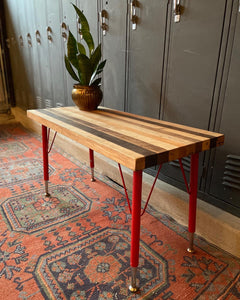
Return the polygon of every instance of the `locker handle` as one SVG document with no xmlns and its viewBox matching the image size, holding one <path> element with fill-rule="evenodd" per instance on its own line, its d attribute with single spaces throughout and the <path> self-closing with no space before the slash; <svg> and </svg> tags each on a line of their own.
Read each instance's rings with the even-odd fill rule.
<svg viewBox="0 0 240 300">
<path fill-rule="evenodd" d="M 37 44 L 40 45 L 41 43 L 41 36 L 39 30 L 36 30 L 36 34 L 35 32 Z"/>
<path fill-rule="evenodd" d="M 103 10 L 99 12 L 99 16 L 100 26 L 103 32 L 104 37 L 105 36 L 107 31 L 108 31 L 109 27 L 108 22 L 109 18 L 108 13 L 106 10 Z"/>
<path fill-rule="evenodd" d="M 62 22 L 61 26 L 62 30 L 62 36 L 65 42 L 67 40 L 68 34 L 67 35 L 68 30 L 67 26 L 65 22 Z"/>
<path fill-rule="evenodd" d="M 10 39 L 8 38 L 5 40 L 7 48 L 10 48 Z"/>
<path fill-rule="evenodd" d="M 52 43 L 52 30 L 50 26 L 49 26 L 46 28 L 47 32 L 47 37 L 49 41 L 49 43 Z"/>
<path fill-rule="evenodd" d="M 23 38 L 21 34 L 19 37 L 20 46 L 23 47 Z"/>
<path fill-rule="evenodd" d="M 11 37 L 11 42 L 14 46 L 16 43 L 16 41 L 14 37 Z"/>
<path fill-rule="evenodd" d="M 180 1 L 182 0 L 173 0 L 173 6 L 174 18 L 174 22 L 176 23 L 180 22 L 181 12 L 181 6 Z"/>
<path fill-rule="evenodd" d="M 28 33 L 27 36 L 28 46 L 31 47 L 32 47 L 32 41 L 30 33 Z"/>
<path fill-rule="evenodd" d="M 132 0 L 130 4 L 130 17 L 132 24 L 132 30 L 136 30 L 137 29 L 137 25 L 139 18 L 137 14 L 137 11 L 140 6 L 138 0 Z"/>
</svg>

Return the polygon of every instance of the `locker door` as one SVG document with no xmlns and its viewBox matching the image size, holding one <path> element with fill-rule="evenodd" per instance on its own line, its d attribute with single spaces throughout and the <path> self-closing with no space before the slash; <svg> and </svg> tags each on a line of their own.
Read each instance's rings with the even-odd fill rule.
<svg viewBox="0 0 240 300">
<path fill-rule="evenodd" d="M 38 55 L 39 66 L 35 66 L 35 70 L 34 71 L 39 73 L 41 85 L 41 107 L 44 108 L 53 106 L 53 98 L 52 83 L 49 53 L 48 48 L 48 42 L 46 29 L 47 25 L 46 0 L 34 0 L 35 24 L 35 35 L 37 55 Z"/>
<path fill-rule="evenodd" d="M 184 7 L 178 23 L 174 22 L 173 6 L 171 12 L 170 32 L 166 70 L 164 91 L 162 99 L 161 114 L 161 118 L 165 120 L 204 129 L 208 129 L 211 113 L 212 101 L 214 94 L 214 90 L 220 50 L 225 13 L 226 0 L 204 0 L 200 1 L 195 0 L 181 2 Z M 164 165 L 162 169 L 162 179 L 172 182 L 172 179 L 181 185 L 183 181 L 178 162 L 175 162 Z M 185 170 L 188 171 L 190 166 L 190 159 L 186 158 L 184 161 Z M 203 154 L 200 157 L 200 166 L 202 166 Z M 199 176 L 201 175 L 202 170 L 200 167 Z M 171 1 L 172 5 L 176 1 Z"/>
<path fill-rule="evenodd" d="M 17 35 L 15 31 L 15 27 L 14 20 L 16 21 L 15 16 L 14 16 L 11 8 L 14 6 L 14 0 L 4 1 L 4 2 L 4 9 L 6 25 L 7 38 L 6 39 L 6 44 L 9 49 L 10 55 L 10 59 L 12 71 L 12 77 L 13 81 L 14 89 L 16 104 L 19 105 L 21 97 L 20 92 L 20 84 L 18 80 L 17 79 L 17 75 L 15 71 L 17 68 L 17 59 L 19 55 L 19 52 L 17 44 Z"/>
<path fill-rule="evenodd" d="M 168 2 L 167 0 L 155 0 L 151 1 L 151 5 L 148 0 L 133 0 L 131 3 L 131 7 L 129 15 L 131 19 L 129 23 L 129 43 L 128 84 L 127 111 L 134 113 L 151 117 L 159 118 L 162 74 L 165 37 Z"/>
<path fill-rule="evenodd" d="M 64 0 L 62 0 L 62 20 L 61 24 L 62 32 L 62 46 L 64 50 L 64 54 L 67 54 L 67 45 L 68 31 L 69 29 L 76 38 L 77 35 L 77 19 L 76 14 L 74 8 L 71 3 L 77 5 L 76 1 L 68 0 L 70 1 Z M 64 66 L 64 81 L 65 81 L 67 85 L 66 96 L 67 101 L 67 105 L 74 105 L 71 95 L 73 87 L 74 81 L 71 77 L 66 70 L 65 65 Z"/>
<path fill-rule="evenodd" d="M 162 110 L 162 118 L 165 120 L 197 127 L 204 129 L 208 129 L 213 93 L 218 61 L 219 52 L 221 41 L 225 10 L 226 0 L 214 0 L 210 1 L 206 0 L 193 0 L 189 1 L 184 1 L 184 10 L 178 23 L 174 23 L 172 12 L 171 20 L 170 39 L 165 91 Z"/>
<path fill-rule="evenodd" d="M 39 61 L 38 50 L 37 48 L 38 44 L 36 40 L 36 34 L 35 30 L 36 26 L 35 21 L 34 1 L 27 1 L 25 0 L 24 5 L 25 3 L 25 20 L 27 33 L 27 37 L 28 55 L 29 60 L 26 64 L 26 68 L 29 69 L 28 74 L 29 77 L 28 80 L 31 92 L 31 97 L 29 100 L 29 104 L 28 108 L 42 108 L 41 87 L 41 78 L 39 70 L 40 65 Z"/>
<path fill-rule="evenodd" d="M 20 47 L 22 50 L 22 58 L 24 75 L 23 88 L 26 94 L 25 93 L 26 100 L 25 105 L 25 109 L 32 108 L 36 107 L 35 106 L 33 99 L 34 99 L 34 88 L 33 73 L 32 66 L 33 68 L 32 55 L 32 35 L 30 30 L 29 29 L 26 9 L 27 7 L 27 1 L 25 0 L 19 0 L 21 1 L 17 1 L 15 9 L 17 8 L 19 24 L 20 33 L 19 37 L 20 41 Z M 18 77 L 22 76 L 21 72 Z M 22 47 L 21 45 L 22 42 Z"/>
<path fill-rule="evenodd" d="M 78 8 L 83 12 L 87 19 L 90 27 L 91 34 L 92 34 L 95 45 L 95 47 L 98 43 L 98 1 L 96 0 L 78 0 L 77 3 Z"/>
<path fill-rule="evenodd" d="M 127 0 L 121 0 L 123 1 L 115 0 L 103 0 L 101 10 L 105 10 L 107 14 L 106 23 L 108 26 L 108 31 L 107 29 L 104 36 L 104 30 L 101 30 L 101 35 L 103 54 L 103 59 L 107 59 L 103 74 L 104 79 L 102 88 L 103 92 L 104 106 L 120 110 L 124 110 L 125 92 L 126 66 L 126 49 L 127 19 L 128 5 Z"/>
<path fill-rule="evenodd" d="M 53 93 L 53 106 L 66 106 L 67 102 L 65 92 L 66 94 L 66 85 L 64 81 L 64 49 L 62 48 L 61 23 L 61 4 L 60 0 L 47 0 L 46 4 L 47 14 L 47 31 L 49 43 L 48 43 L 51 74 L 51 78 Z"/>
<path fill-rule="evenodd" d="M 240 13 L 237 6 L 233 14 L 238 14 L 235 30 L 229 73 L 228 76 L 222 113 L 219 117 L 221 121 L 219 131 L 225 134 L 225 141 L 224 146 L 217 149 L 214 161 L 212 177 L 210 182 L 209 191 L 210 195 L 222 200 L 221 207 L 240 217 L 240 204 L 239 200 L 240 196 L 240 142 L 239 135 L 240 123 L 239 119 L 240 105 L 240 101 L 239 97 L 240 93 L 240 87 L 239 83 L 240 73 Z"/>
<path fill-rule="evenodd" d="M 25 41 L 24 36 L 22 30 L 22 26 L 20 26 L 20 12 L 18 11 L 18 7 L 23 2 L 15 0 L 9 0 L 4 2 L 8 31 L 9 35 L 8 39 L 8 43 L 10 48 L 11 61 L 14 77 L 13 75 L 15 89 L 16 99 L 16 104 L 23 109 L 27 109 L 27 100 L 26 83 L 25 85 L 26 79 L 26 71 L 24 67 L 24 47 Z"/>
</svg>

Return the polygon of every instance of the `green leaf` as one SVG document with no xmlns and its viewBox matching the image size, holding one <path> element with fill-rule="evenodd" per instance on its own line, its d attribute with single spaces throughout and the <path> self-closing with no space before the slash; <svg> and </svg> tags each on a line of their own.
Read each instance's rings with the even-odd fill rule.
<svg viewBox="0 0 240 300">
<path fill-rule="evenodd" d="M 77 46 L 77 42 L 75 38 L 71 32 L 72 31 L 69 31 L 68 44 L 67 42 L 68 58 L 69 60 L 74 67 L 78 68 L 78 64 L 77 55 L 78 51 Z"/>
<path fill-rule="evenodd" d="M 98 67 L 96 71 L 96 75 L 101 73 L 103 70 L 105 66 L 106 62 L 106 60 L 105 60 L 101 62 Z"/>
<path fill-rule="evenodd" d="M 84 14 L 80 11 L 78 7 L 73 4 L 71 5 L 73 5 L 76 12 L 79 17 L 81 25 L 81 29 L 83 38 L 87 44 L 89 49 L 89 56 L 91 56 L 91 54 L 94 49 L 94 42 L 92 36 L 90 32 L 90 28 L 87 20 Z"/>
<path fill-rule="evenodd" d="M 67 70 L 73 79 L 79 82 L 80 81 L 78 77 L 74 71 L 71 65 L 67 56 L 65 54 L 65 65 Z"/>
<path fill-rule="evenodd" d="M 86 55 L 86 51 L 84 45 L 78 42 L 77 45 L 78 50 L 80 54 L 82 54 Z"/>
<path fill-rule="evenodd" d="M 91 86 L 99 86 L 101 82 L 101 78 L 98 78 L 94 80 L 91 84 Z"/>
<path fill-rule="evenodd" d="M 100 74 L 103 70 L 104 67 L 106 63 L 106 60 L 103 61 L 99 64 L 97 68 L 93 73 L 91 78 L 90 83 L 93 81 L 96 76 L 96 75 Z"/>
<path fill-rule="evenodd" d="M 89 25 L 87 20 L 85 16 L 79 9 L 76 5 L 72 4 L 73 5 L 76 12 L 79 17 L 81 23 L 81 27 L 82 31 L 90 31 Z"/>
<path fill-rule="evenodd" d="M 94 49 L 94 43 L 91 33 L 88 31 L 86 31 L 82 29 L 82 34 L 83 38 L 88 46 L 89 50 L 89 57 L 91 56 L 92 52 Z"/>
<path fill-rule="evenodd" d="M 79 70 L 81 77 L 81 81 L 82 85 L 89 85 L 89 84 L 93 71 L 90 59 L 85 55 L 83 54 L 79 54 L 78 56 L 78 60 Z"/>
<path fill-rule="evenodd" d="M 93 53 L 90 58 L 92 65 L 94 72 L 97 67 L 101 58 L 101 45 L 100 43 Z"/>
</svg>

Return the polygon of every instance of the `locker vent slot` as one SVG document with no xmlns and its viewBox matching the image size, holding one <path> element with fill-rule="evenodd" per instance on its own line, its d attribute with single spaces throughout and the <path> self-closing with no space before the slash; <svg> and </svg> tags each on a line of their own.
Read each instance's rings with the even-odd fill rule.
<svg viewBox="0 0 240 300">
<path fill-rule="evenodd" d="M 191 161 L 190 157 L 184 157 L 183 159 L 182 157 L 182 162 L 184 170 L 188 172 L 190 172 L 190 169 Z M 178 160 L 173 161 L 169 162 L 169 164 L 175 167 L 180 168 L 180 165 Z"/>
<path fill-rule="evenodd" d="M 37 109 L 38 108 L 42 108 L 42 100 L 40 96 L 36 96 Z"/>
<path fill-rule="evenodd" d="M 45 99 L 45 104 L 46 108 L 50 108 L 53 107 L 52 104 L 52 100 L 48 99 Z"/>
<path fill-rule="evenodd" d="M 225 164 L 225 168 L 223 180 L 223 185 L 240 190 L 240 156 L 234 155 L 229 154 L 228 156 L 227 154 L 227 159 Z"/>
</svg>

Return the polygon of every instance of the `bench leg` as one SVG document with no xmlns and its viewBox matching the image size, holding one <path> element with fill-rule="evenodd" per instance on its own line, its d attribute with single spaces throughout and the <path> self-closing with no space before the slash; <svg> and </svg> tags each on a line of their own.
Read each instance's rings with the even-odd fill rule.
<svg viewBox="0 0 240 300">
<path fill-rule="evenodd" d="M 89 158 L 90 162 L 91 174 L 91 181 L 93 182 L 95 181 L 94 174 L 94 151 L 91 149 L 89 149 Z"/>
<path fill-rule="evenodd" d="M 48 157 L 48 144 L 47 127 L 43 125 L 42 126 L 42 140 L 43 158 L 43 171 L 44 175 L 45 189 L 45 196 L 48 197 L 51 195 L 48 192 L 48 188 L 49 174 Z"/>
<path fill-rule="evenodd" d="M 129 286 L 129 290 L 132 292 L 137 292 L 138 288 L 136 284 L 137 266 L 138 268 L 139 260 L 139 253 L 140 231 L 140 227 L 141 209 L 141 205 L 142 183 L 142 172 L 141 170 L 139 171 L 134 171 L 133 174 L 133 183 L 132 204 L 132 222 L 131 241 L 131 256 L 130 260 L 132 271 L 131 281 L 131 285 Z"/>
<path fill-rule="evenodd" d="M 194 242 L 194 236 L 196 225 L 196 217 L 197 201 L 198 181 L 198 173 L 199 155 L 198 153 L 191 155 L 191 163 L 190 182 L 190 186 L 189 207 L 189 222 L 188 226 L 189 234 L 189 248 L 186 250 L 191 253 L 194 252 L 193 244 Z"/>
</svg>

